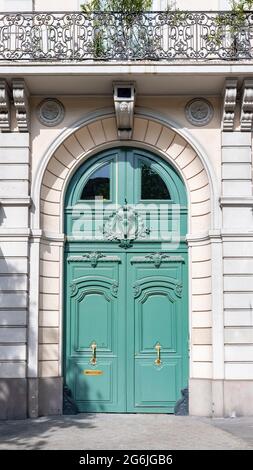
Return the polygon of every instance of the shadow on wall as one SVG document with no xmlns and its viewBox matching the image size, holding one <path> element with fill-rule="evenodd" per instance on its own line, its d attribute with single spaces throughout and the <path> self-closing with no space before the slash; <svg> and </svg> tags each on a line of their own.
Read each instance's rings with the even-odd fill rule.
<svg viewBox="0 0 253 470">
<path fill-rule="evenodd" d="M 27 378 L 0 378 L 0 420 L 17 419 L 22 419 L 26 418 L 27 414 Z"/>
<path fill-rule="evenodd" d="M 87 377 L 84 373 L 83 366 L 84 366 L 84 362 L 78 367 L 74 367 L 72 361 L 70 361 L 69 369 L 66 377 L 71 381 L 72 391 L 66 384 L 64 387 L 63 410 L 64 415 L 78 414 L 84 412 L 85 408 L 90 410 L 90 406 L 94 405 L 96 410 L 95 412 L 106 412 L 104 404 L 105 399 L 100 389 L 101 386 L 99 382 L 97 384 L 96 377 L 94 383 L 94 377 L 92 376 Z M 86 365 L 86 368 L 90 366 L 89 361 Z M 84 361 L 88 359 L 85 357 Z M 74 375 L 78 373 L 78 376 Z"/>
<path fill-rule="evenodd" d="M 95 428 L 94 421 L 95 415 L 91 414 L 80 414 L 76 416 L 67 416 L 48 418 L 40 418 L 36 420 L 14 422 L 9 422 L 8 425 L 4 423 L 0 423 L 0 434 L 1 438 L 0 445 L 0 450 L 3 450 L 8 444 L 8 449 L 16 448 L 31 450 L 42 450 L 50 447 L 50 437 L 52 437 L 56 431 L 59 436 L 59 446 L 65 449 L 68 449 L 68 442 L 64 436 L 64 429 L 68 429 L 74 433 L 77 429 L 86 431 L 86 430 Z"/>
<path fill-rule="evenodd" d="M 6 216 L 4 208 L 0 206 L 0 225 L 4 223 L 4 219 L 6 219 Z"/>
</svg>

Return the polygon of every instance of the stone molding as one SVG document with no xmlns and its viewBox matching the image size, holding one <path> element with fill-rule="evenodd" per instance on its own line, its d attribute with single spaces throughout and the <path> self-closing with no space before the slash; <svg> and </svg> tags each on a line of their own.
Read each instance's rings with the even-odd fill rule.
<svg viewBox="0 0 253 470">
<path fill-rule="evenodd" d="M 26 229 L 24 228 L 17 229 L 13 228 L 0 228 L 0 235 L 2 242 L 3 240 L 4 239 L 9 240 L 9 239 L 13 241 L 13 237 L 26 238 L 30 238 L 30 233 L 31 233 L 29 228 Z"/>
<path fill-rule="evenodd" d="M 10 131 L 11 129 L 11 113 L 10 94 L 10 90 L 7 81 L 3 79 L 0 79 L 0 129 L 3 131 Z"/>
<path fill-rule="evenodd" d="M 28 206 L 28 208 L 31 204 L 31 198 L 29 197 L 27 198 L 0 198 L 0 205 L 11 206 Z"/>
<path fill-rule="evenodd" d="M 135 84 L 132 82 L 114 82 L 114 102 L 118 135 L 120 140 L 130 140 L 132 137 L 134 121 L 135 95 L 136 96 L 135 88 Z M 129 96 L 120 96 L 119 89 L 129 90 Z"/>
<path fill-rule="evenodd" d="M 224 197 L 220 198 L 220 206 L 222 207 L 226 206 L 235 207 L 253 207 L 253 197 Z"/>
<path fill-rule="evenodd" d="M 75 170 L 76 166 L 80 166 L 80 160 L 84 161 L 97 152 L 102 150 L 109 142 L 112 148 L 119 145 L 116 120 L 114 116 L 98 118 L 95 122 L 88 123 L 74 132 L 61 143 L 49 160 L 45 169 L 42 184 L 43 196 L 41 200 L 41 223 L 40 228 L 45 232 L 56 234 L 62 231 L 62 216 L 61 212 L 62 202 L 59 192 L 63 195 L 65 187 Z M 212 192 L 207 173 L 201 160 L 195 150 L 187 140 L 165 125 L 150 118 L 149 119 L 135 114 L 132 145 L 147 149 L 163 156 L 175 166 L 185 181 L 190 199 L 194 197 L 194 211 L 190 233 L 202 233 L 211 228 L 211 202 Z"/>
<path fill-rule="evenodd" d="M 30 117 L 29 96 L 29 92 L 24 80 L 22 79 L 15 79 L 12 81 L 13 91 L 13 95 L 14 105 L 16 113 L 16 118 L 19 132 L 29 132 L 30 122 Z"/>
<path fill-rule="evenodd" d="M 145 120 L 151 121 L 159 126 L 159 124 L 167 128 L 176 133 L 188 142 L 189 146 L 195 151 L 203 166 L 205 172 L 207 176 L 210 189 L 212 228 L 219 228 L 221 225 L 221 212 L 220 207 L 217 203 L 220 194 L 217 176 L 212 165 L 209 153 L 189 131 L 181 126 L 176 121 L 169 118 L 164 114 L 145 107 L 135 106 L 135 118 L 141 118 Z M 106 107 L 89 113 L 80 119 L 74 122 L 70 126 L 65 129 L 53 140 L 41 159 L 38 167 L 35 171 L 31 189 L 32 199 L 37 208 L 40 204 L 40 194 L 38 190 L 41 186 L 44 174 L 51 159 L 56 151 L 60 148 L 62 143 L 72 136 L 83 127 L 88 126 L 98 121 L 105 119 L 115 119 L 115 109 L 112 107 Z M 31 213 L 31 226 L 34 228 L 40 228 L 40 215 L 39 211 L 35 211 L 35 213 Z M 114 134 L 112 139 L 97 147 L 98 152 L 108 145 L 115 146 L 117 142 L 120 146 L 120 141 Z M 147 145 L 143 142 L 133 142 L 133 145 L 138 145 L 152 151 L 151 147 Z M 87 157 L 94 155 L 93 149 L 85 146 L 85 150 Z M 156 146 L 155 151 L 163 157 L 165 156 L 163 151 Z M 126 141 L 126 145 L 131 145 L 131 142 Z M 223 133 L 227 136 L 234 133 Z M 246 136 L 248 134 L 244 133 L 240 135 Z"/>
<path fill-rule="evenodd" d="M 247 132 L 251 132 L 252 128 L 253 116 L 253 79 L 245 79 L 243 85 L 243 90 L 241 108 L 241 112 L 240 127 L 241 131 Z"/>
</svg>

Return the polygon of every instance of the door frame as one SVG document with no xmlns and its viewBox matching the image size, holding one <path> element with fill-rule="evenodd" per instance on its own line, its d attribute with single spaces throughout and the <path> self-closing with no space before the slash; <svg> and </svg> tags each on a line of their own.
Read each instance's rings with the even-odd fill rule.
<svg viewBox="0 0 253 470">
<path fill-rule="evenodd" d="M 187 241 L 189 252 L 189 318 L 190 362 L 190 409 L 193 414 L 208 415 L 212 406 L 212 396 L 216 401 L 218 389 L 212 392 L 213 377 L 224 378 L 224 351 L 222 270 L 217 272 L 217 263 L 222 269 L 221 209 L 219 202 L 219 182 L 206 144 L 173 119 L 173 109 L 170 116 L 155 109 L 136 106 L 133 139 L 124 145 L 132 146 L 151 151 L 170 163 L 181 175 L 187 189 L 189 215 Z M 63 305 L 64 285 L 63 280 L 64 226 L 64 197 L 68 182 L 78 167 L 87 159 L 103 149 L 119 146 L 122 142 L 118 141 L 115 117 L 115 110 L 111 107 L 103 107 L 74 119 L 69 126 L 59 133 L 57 129 L 48 137 L 47 148 L 41 147 L 37 152 L 38 165 L 34 170 L 31 189 L 31 197 L 34 202 L 35 211 L 31 213 L 31 237 L 30 258 L 31 264 L 34 268 L 30 283 L 30 294 L 31 302 L 29 308 L 30 327 L 28 327 L 28 373 L 32 377 L 39 377 L 46 382 L 48 377 L 54 386 L 53 393 L 59 410 L 62 405 L 62 388 L 60 384 L 62 380 L 63 356 Z M 58 277 L 57 305 L 54 309 L 58 319 L 54 321 L 54 326 L 59 332 L 58 356 L 49 371 L 47 362 L 40 363 L 37 348 L 41 317 L 42 303 L 50 292 L 44 287 L 44 292 L 40 295 L 38 275 L 42 284 L 47 273 L 43 253 L 50 251 L 50 259 L 57 265 Z M 213 328 L 212 342 L 213 350 L 208 362 L 202 358 L 201 370 L 193 361 L 191 335 L 193 326 L 197 328 Z M 206 276 L 211 277 L 213 271 L 217 273 L 213 283 L 211 292 L 205 288 L 196 290 L 192 267 L 193 258 L 198 270 L 204 261 L 206 265 Z M 196 156 L 194 163 L 201 167 L 202 178 L 195 182 L 195 178 L 190 179 L 184 168 L 181 158 L 176 159 L 182 145 L 186 146 L 183 152 L 187 160 L 194 152 Z M 86 135 L 93 132 L 93 125 L 97 129 L 106 129 L 105 136 L 83 145 L 81 153 L 74 140 L 79 132 Z M 59 181 L 57 175 L 50 175 L 56 151 L 59 157 L 62 153 L 69 161 L 67 168 Z M 210 312 L 200 324 L 192 321 L 196 303 L 203 299 L 203 294 L 207 294 L 207 308 Z M 53 178 L 57 183 L 58 196 L 55 201 L 53 215 L 45 216 L 44 204 L 51 204 L 51 191 L 47 194 Z M 193 215 L 193 203 L 200 204 L 203 184 L 206 188 L 206 201 L 210 202 L 209 216 L 203 211 Z M 150 132 L 145 133 L 145 129 L 158 131 L 158 140 L 150 139 Z M 220 387 L 219 398 L 221 405 L 224 398 Z M 29 402 L 30 410 L 34 408 L 34 397 Z M 204 391 L 199 397 L 199 387 Z M 194 288 L 195 294 L 194 300 L 191 294 Z M 46 389 L 51 390 L 45 382 Z M 43 411 L 46 406 L 43 400 Z M 210 368 L 210 360 L 214 368 Z"/>
<path fill-rule="evenodd" d="M 154 152 L 149 150 L 148 151 L 139 146 L 119 145 L 121 146 L 114 146 L 110 149 L 97 153 L 89 158 L 78 167 L 70 180 L 65 195 L 65 200 L 72 197 L 76 187 L 79 183 L 79 174 L 83 173 L 83 180 L 87 180 L 91 171 L 94 167 L 95 163 L 100 163 L 106 154 L 110 154 L 111 151 L 117 151 L 117 149 L 123 150 L 131 148 L 144 153 L 143 157 L 153 157 L 155 162 L 159 164 L 160 160 L 163 166 L 170 168 L 172 174 L 176 176 L 180 181 L 184 189 L 186 197 L 186 203 L 188 207 L 187 189 L 184 182 L 175 167 L 163 158 L 162 158 Z M 64 297 L 64 310 L 63 333 L 63 371 L 64 378 L 66 373 L 65 369 L 66 363 L 66 343 L 67 339 L 66 322 L 66 289 L 64 289 L 65 294 Z M 187 314 L 184 318 L 186 321 L 186 327 L 189 337 L 189 317 L 188 313 L 189 307 L 189 284 L 188 279 L 189 275 L 188 270 L 188 250 L 186 242 L 184 243 L 187 262 L 187 274 L 185 277 L 187 280 L 186 292 Z M 186 357 L 185 359 L 184 368 L 186 367 L 188 379 L 187 382 L 189 381 L 189 354 L 187 357 L 187 366 L 186 363 Z M 63 283 L 65 283 L 66 277 L 66 266 L 67 264 L 65 254 L 64 256 L 64 279 Z M 83 241 L 82 244 L 90 245 L 90 242 Z M 185 346 L 188 352 L 188 338 Z M 126 366 L 126 375 L 128 370 L 128 366 Z M 83 171 L 83 167 L 87 167 L 85 171 Z M 135 252 L 138 252 L 137 247 Z M 156 157 L 159 161 L 157 162 Z M 178 187 L 175 189 L 179 190 Z M 109 247 L 109 242 L 107 242 Z M 187 226 L 186 231 L 187 233 Z"/>
</svg>

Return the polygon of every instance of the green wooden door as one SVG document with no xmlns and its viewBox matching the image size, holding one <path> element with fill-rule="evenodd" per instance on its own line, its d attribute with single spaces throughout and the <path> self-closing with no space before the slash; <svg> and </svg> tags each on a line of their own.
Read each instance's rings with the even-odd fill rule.
<svg viewBox="0 0 253 470">
<path fill-rule="evenodd" d="M 128 411 L 137 412 L 169 412 L 173 413 L 175 404 L 180 396 L 180 389 L 187 385 L 187 327 L 185 307 L 187 299 L 186 257 L 181 254 L 174 256 L 167 254 L 154 253 L 146 255 L 142 253 L 137 255 L 128 255 L 128 307 L 129 311 L 128 326 L 128 344 L 127 363 L 128 391 L 127 395 Z"/>
<path fill-rule="evenodd" d="M 88 253 L 84 255 L 69 255 L 67 259 L 68 267 L 68 279 L 71 279 L 67 293 L 67 311 L 68 311 L 66 327 L 67 337 L 67 349 L 66 380 L 80 411 L 120 411 L 125 410 L 125 375 L 124 371 L 125 345 L 124 313 L 121 308 L 125 295 L 124 284 L 125 276 L 122 256 L 107 254 L 103 256 Z"/>
<path fill-rule="evenodd" d="M 188 348 L 187 251 L 185 240 L 187 221 L 186 195 L 183 183 L 175 171 L 159 158 L 145 151 L 127 148 L 120 148 L 102 153 L 81 167 L 73 177 L 66 196 L 65 225 L 67 236 L 65 259 L 65 382 L 81 412 L 173 412 L 176 401 L 180 398 L 180 390 L 188 385 Z"/>
</svg>

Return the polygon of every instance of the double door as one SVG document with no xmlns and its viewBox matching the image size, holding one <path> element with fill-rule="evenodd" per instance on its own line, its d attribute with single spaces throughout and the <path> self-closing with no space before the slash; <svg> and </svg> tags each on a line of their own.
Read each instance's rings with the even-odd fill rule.
<svg viewBox="0 0 253 470">
<path fill-rule="evenodd" d="M 162 412 L 173 413 L 175 403 L 180 397 L 180 390 L 187 385 L 187 326 L 184 322 L 186 303 L 186 262 L 184 254 L 171 255 L 148 253 L 116 253 L 88 252 L 81 255 L 68 255 L 68 267 L 69 287 L 67 303 L 67 322 L 66 327 L 69 334 L 67 345 L 66 381 L 80 412 Z"/>
<path fill-rule="evenodd" d="M 186 194 L 182 181 L 174 170 L 157 157 L 140 149 L 120 148 L 103 152 L 85 164 L 75 174 L 67 192 L 65 214 L 65 231 L 67 238 L 65 253 L 65 362 L 64 366 L 65 382 L 71 392 L 80 412 L 162 412 L 173 413 L 175 404 L 188 382 L 188 343 L 187 256 L 185 237 L 187 222 Z"/>
</svg>

